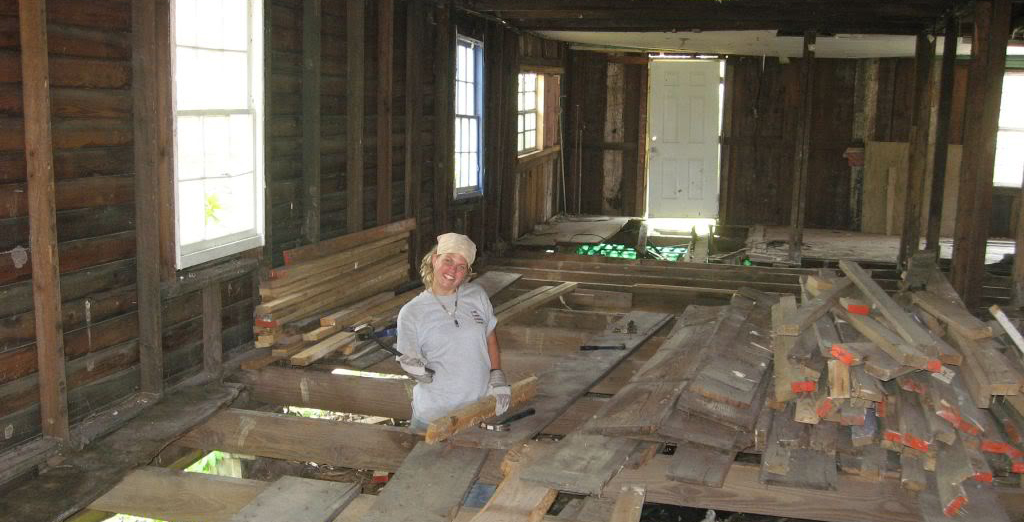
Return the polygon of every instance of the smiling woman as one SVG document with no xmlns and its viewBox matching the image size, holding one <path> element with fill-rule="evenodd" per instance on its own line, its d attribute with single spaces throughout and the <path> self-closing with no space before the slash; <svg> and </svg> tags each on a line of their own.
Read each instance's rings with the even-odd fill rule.
<svg viewBox="0 0 1024 522">
<path fill-rule="evenodd" d="M 488 394 L 496 397 L 496 416 L 508 408 L 510 393 L 501 365 L 500 353 L 495 332 L 496 320 L 488 295 L 479 285 L 467 282 L 472 271 L 471 266 L 476 256 L 476 245 L 462 234 L 448 233 L 438 237 L 438 244 L 422 259 L 421 274 L 426 289 L 402 308 L 399 314 L 397 349 L 402 354 L 398 359 L 404 371 L 418 381 L 413 391 L 411 429 L 424 432 L 430 422 L 458 408 L 475 402 Z"/>
</svg>

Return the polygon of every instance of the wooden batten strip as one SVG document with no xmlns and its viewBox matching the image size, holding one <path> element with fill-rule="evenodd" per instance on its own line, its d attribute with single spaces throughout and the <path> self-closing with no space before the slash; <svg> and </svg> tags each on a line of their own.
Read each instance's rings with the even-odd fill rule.
<svg viewBox="0 0 1024 522">
<path fill-rule="evenodd" d="M 316 245 L 308 245 L 283 252 L 285 264 L 290 265 L 309 260 L 315 259 L 332 254 L 339 253 L 346 250 L 385 238 L 394 234 L 413 231 L 416 227 L 415 219 L 404 220 L 352 233 L 328 240 L 322 241 Z"/>
<path fill-rule="evenodd" d="M 349 234 L 363 230 L 363 183 L 364 169 L 363 156 L 364 124 L 365 70 L 364 55 L 366 7 L 365 0 L 347 0 L 346 21 L 347 82 L 346 105 L 346 223 Z"/>
<path fill-rule="evenodd" d="M 24 105 L 25 152 L 27 172 L 30 233 L 30 244 L 32 249 L 33 291 L 42 431 L 44 435 L 66 440 L 70 438 L 64 357 L 59 266 L 56 247 L 57 243 L 53 167 L 53 145 L 50 127 L 50 109 L 45 0 L 23 0 L 18 2 L 21 45 L 21 62 Z"/>
<path fill-rule="evenodd" d="M 376 0 L 378 28 L 377 33 L 378 42 L 377 51 L 377 122 L 376 146 L 377 152 L 377 180 L 376 221 L 378 225 L 391 222 L 392 210 L 391 196 L 392 192 L 392 106 L 394 66 L 393 62 L 394 46 L 394 0 Z"/>
</svg>

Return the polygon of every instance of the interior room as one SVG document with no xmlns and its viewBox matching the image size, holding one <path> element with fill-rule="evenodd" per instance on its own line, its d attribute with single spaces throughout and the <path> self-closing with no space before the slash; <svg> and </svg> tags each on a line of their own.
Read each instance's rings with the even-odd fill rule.
<svg viewBox="0 0 1024 522">
<path fill-rule="evenodd" d="M 1009 521 L 1024 518 L 1024 260 L 1015 255 L 1024 244 L 1024 1 L 1013 0 L 0 0 L 0 521 L 549 521 Z M 455 336 L 408 342 L 412 309 L 424 300 L 452 333 L 478 328 L 486 391 L 426 419 L 418 402 L 447 376 L 444 364 L 408 350 L 461 343 Z"/>
</svg>

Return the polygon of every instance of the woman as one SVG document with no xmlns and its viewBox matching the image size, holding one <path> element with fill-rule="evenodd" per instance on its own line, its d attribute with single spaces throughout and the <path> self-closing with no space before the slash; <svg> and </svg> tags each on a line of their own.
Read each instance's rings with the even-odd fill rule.
<svg viewBox="0 0 1024 522">
<path fill-rule="evenodd" d="M 476 402 L 487 394 L 496 398 L 495 416 L 505 412 L 510 403 L 510 390 L 501 367 L 500 353 L 495 331 L 496 321 L 487 293 L 477 284 L 467 283 L 476 254 L 476 246 L 468 237 L 454 232 L 438 236 L 438 244 L 423 258 L 420 271 L 426 289 L 402 308 L 398 316 L 397 350 L 402 354 L 398 359 L 404 371 L 418 381 L 413 390 L 411 430 L 424 433 L 430 422 L 462 406 Z"/>
</svg>

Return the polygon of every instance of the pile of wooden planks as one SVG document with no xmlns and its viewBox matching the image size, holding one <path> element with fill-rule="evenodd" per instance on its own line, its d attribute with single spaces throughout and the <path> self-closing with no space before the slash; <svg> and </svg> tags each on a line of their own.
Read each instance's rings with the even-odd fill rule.
<svg viewBox="0 0 1024 522">
<path fill-rule="evenodd" d="M 1018 352 L 1009 352 L 993 335 L 993 328 L 971 315 L 937 269 L 929 272 L 925 289 L 888 296 L 856 262 L 839 261 L 844 277 L 827 272 L 802 280 L 803 300 L 798 307 L 793 297 L 783 297 L 772 308 L 773 385 L 753 440 L 762 452 L 762 483 L 834 490 L 836 469 L 876 480 L 898 471 L 903 488 L 920 494 L 922 514 L 941 513 L 947 517 L 976 518 L 994 501 L 990 489 L 976 484 L 992 482 L 995 476 L 1024 472 L 1021 433 L 1024 409 L 1019 396 L 1024 377 Z"/>
<path fill-rule="evenodd" d="M 285 266 L 265 271 L 262 275 L 259 289 L 262 302 L 255 307 L 255 330 L 258 348 L 295 343 L 297 328 L 287 328 L 298 323 L 313 321 L 331 311 L 356 303 L 367 305 L 362 301 L 385 292 L 389 292 L 409 279 L 408 238 L 415 225 L 413 218 L 301 247 L 285 252 Z"/>
</svg>

